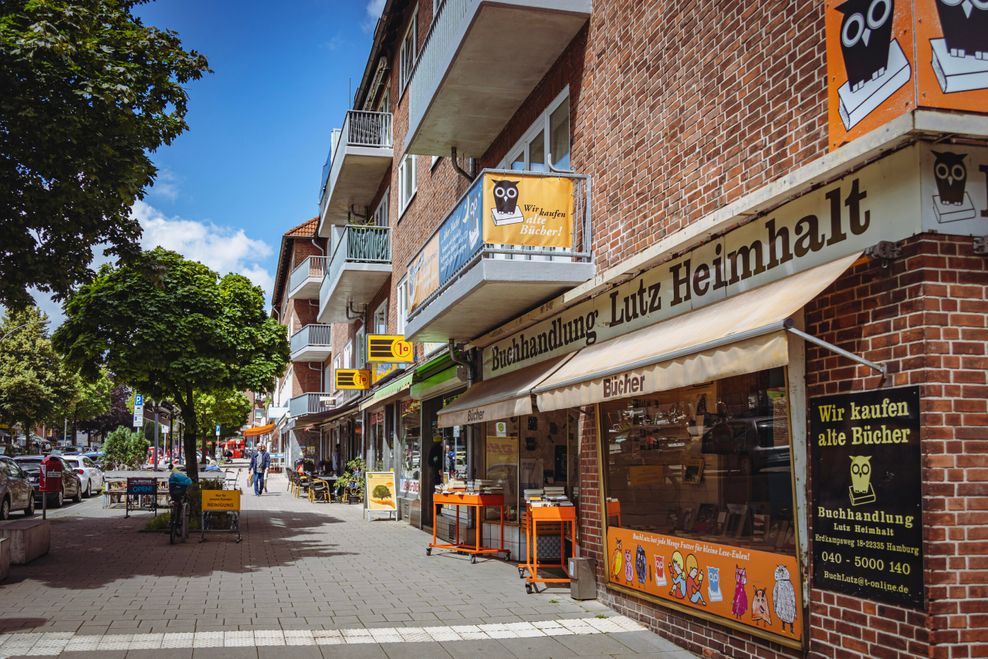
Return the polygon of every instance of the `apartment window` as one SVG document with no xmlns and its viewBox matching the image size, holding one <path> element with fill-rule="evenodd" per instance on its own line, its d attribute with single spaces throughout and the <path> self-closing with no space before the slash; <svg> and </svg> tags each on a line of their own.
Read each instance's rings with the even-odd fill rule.
<svg viewBox="0 0 988 659">
<path fill-rule="evenodd" d="M 376 334 L 387 334 L 387 324 L 388 300 L 386 299 L 378 306 L 373 315 L 372 331 Z"/>
<path fill-rule="evenodd" d="M 364 327 L 361 327 L 356 333 L 354 341 L 354 354 L 355 362 L 353 368 L 362 369 L 366 367 L 367 363 L 365 352 L 366 350 L 366 331 Z"/>
<path fill-rule="evenodd" d="M 416 156 L 412 155 L 406 155 L 402 160 L 398 170 L 399 184 L 399 217 L 404 213 L 414 196 L 417 189 L 416 170 Z"/>
<path fill-rule="evenodd" d="M 411 21 L 402 42 L 400 50 L 399 64 L 400 68 L 399 73 L 399 94 L 402 94 L 411 76 L 417 57 L 417 13 L 412 16 Z"/>
<path fill-rule="evenodd" d="M 570 166 L 571 141 L 569 91 L 567 87 L 546 109 L 508 153 L 507 157 L 500 163 L 499 167 L 520 170 L 543 172 L 548 171 L 547 161 L 551 154 L 552 166 L 557 169 L 568 170 Z"/>
<path fill-rule="evenodd" d="M 373 214 L 371 223 L 375 226 L 384 227 L 389 226 L 389 219 L 388 215 L 389 211 L 389 207 L 390 189 L 386 189 L 380 202 Z"/>
<path fill-rule="evenodd" d="M 342 362 L 343 364 L 342 368 L 350 369 L 354 368 L 353 362 L 353 358 L 352 341 L 347 343 L 344 349 Z"/>
<path fill-rule="evenodd" d="M 390 81 L 386 81 L 385 86 L 380 99 L 377 110 L 379 112 L 390 112 Z"/>
<path fill-rule="evenodd" d="M 333 361 L 329 385 L 327 388 L 328 391 L 336 391 L 337 389 L 335 384 L 336 380 L 336 371 L 343 367 L 342 362 L 343 357 L 341 353 L 335 357 Z"/>
<path fill-rule="evenodd" d="M 400 335 L 404 335 L 406 324 L 406 319 L 408 306 L 407 291 L 407 278 L 402 278 L 396 288 L 396 333 Z"/>
</svg>

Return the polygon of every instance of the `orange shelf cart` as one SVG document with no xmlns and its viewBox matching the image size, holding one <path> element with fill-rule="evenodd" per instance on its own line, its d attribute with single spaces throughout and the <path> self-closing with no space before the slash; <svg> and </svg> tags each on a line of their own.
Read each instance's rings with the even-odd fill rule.
<svg viewBox="0 0 988 659">
<path fill-rule="evenodd" d="M 539 570 L 545 568 L 560 568 L 567 574 L 567 561 L 565 537 L 567 524 L 569 525 L 571 546 L 575 548 L 577 519 L 575 506 L 555 506 L 533 507 L 527 504 L 525 525 L 526 543 L 528 562 L 519 566 L 519 576 L 525 579 L 525 593 L 537 592 L 536 583 L 571 583 L 570 577 L 539 577 Z M 560 536 L 560 563 L 540 563 L 538 559 L 538 523 L 558 524 Z"/>
<path fill-rule="evenodd" d="M 609 521 L 610 517 L 615 517 L 617 521 L 616 526 L 621 527 L 621 505 L 620 501 L 606 501 L 606 513 Z"/>
<path fill-rule="evenodd" d="M 438 493 L 433 494 L 433 532 L 432 541 L 426 549 L 426 554 L 431 555 L 433 549 L 443 549 L 471 555 L 471 563 L 476 563 L 477 555 L 504 553 L 509 560 L 511 551 L 504 548 L 504 496 L 499 494 L 472 494 L 451 492 L 446 494 Z M 481 541 L 481 530 L 483 522 L 481 511 L 488 507 L 494 507 L 499 509 L 500 519 L 499 523 L 500 541 L 498 547 L 483 547 Z M 455 526 L 455 539 L 453 544 L 437 542 L 436 531 L 440 505 L 449 505 L 457 507 L 457 512 Z M 460 506 L 473 508 L 477 510 L 475 544 L 471 545 L 460 543 L 460 534 L 459 511 Z"/>
</svg>

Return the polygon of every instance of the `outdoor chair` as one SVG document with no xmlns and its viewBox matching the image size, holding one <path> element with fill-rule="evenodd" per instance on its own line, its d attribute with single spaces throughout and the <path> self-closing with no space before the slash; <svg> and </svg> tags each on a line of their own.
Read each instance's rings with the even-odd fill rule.
<svg viewBox="0 0 988 659">
<path fill-rule="evenodd" d="M 298 483 L 298 488 L 297 486 L 296 496 L 301 497 L 306 496 L 307 498 L 310 485 L 310 480 L 308 476 L 304 475 L 300 475 L 297 477 Z"/>
<path fill-rule="evenodd" d="M 329 484 L 325 481 L 317 478 L 313 478 L 308 490 L 308 493 L 310 502 L 314 502 L 320 500 L 320 499 L 328 503 L 330 502 L 330 495 Z"/>
</svg>

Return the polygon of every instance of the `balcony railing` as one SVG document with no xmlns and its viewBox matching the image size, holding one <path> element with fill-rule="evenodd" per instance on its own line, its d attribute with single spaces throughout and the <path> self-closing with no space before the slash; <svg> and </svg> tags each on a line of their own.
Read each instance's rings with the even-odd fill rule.
<svg viewBox="0 0 988 659">
<path fill-rule="evenodd" d="M 303 260 L 292 272 L 289 279 L 289 292 L 295 291 L 304 284 L 309 278 L 314 279 L 321 280 L 325 273 L 328 257 L 322 256 L 310 256 Z"/>
<path fill-rule="evenodd" d="M 324 209 L 334 174 L 338 175 L 341 154 L 349 147 L 392 148 L 392 113 L 349 110 L 346 114 L 343 126 L 338 137 L 333 143 L 327 159 L 324 165 L 320 193 L 320 205 Z"/>
<path fill-rule="evenodd" d="M 341 233 L 340 238 L 331 258 L 328 275 L 325 281 L 336 282 L 346 263 L 370 263 L 389 264 L 391 260 L 390 227 L 346 225 Z"/>
<path fill-rule="evenodd" d="M 327 324 L 311 324 L 305 326 L 291 336 L 290 341 L 291 352 L 293 355 L 309 347 L 331 347 L 331 332 L 332 326 Z"/>
<path fill-rule="evenodd" d="M 483 259 L 491 259 L 560 262 L 592 262 L 591 244 L 590 188 L 588 176 L 554 172 L 550 173 L 507 170 L 483 170 L 409 264 L 409 282 L 413 291 L 408 318 L 412 319 L 468 270 Z M 573 180 L 573 203 L 572 232 L 568 247 L 538 247 L 484 242 L 490 220 L 485 215 L 482 197 L 486 179 L 492 175 L 519 178 L 543 177 Z M 430 267 L 424 261 L 427 256 L 449 254 L 435 266 L 439 276 L 434 280 L 424 279 L 432 285 L 429 290 L 416 291 L 418 284 L 416 274 L 420 269 Z M 467 220 L 477 212 L 481 217 L 475 221 L 478 238 L 466 232 Z"/>
<path fill-rule="evenodd" d="M 324 392 L 319 392 L 315 393 L 307 393 L 290 399 L 289 404 L 289 415 L 292 417 L 298 417 L 328 411 L 336 407 L 336 399 L 332 394 Z"/>
</svg>

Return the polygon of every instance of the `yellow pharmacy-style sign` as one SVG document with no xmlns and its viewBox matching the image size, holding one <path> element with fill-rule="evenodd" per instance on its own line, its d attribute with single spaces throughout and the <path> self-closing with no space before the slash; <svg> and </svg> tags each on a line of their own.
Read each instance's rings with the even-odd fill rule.
<svg viewBox="0 0 988 659">
<path fill-rule="evenodd" d="M 367 358 L 369 362 L 413 363 L 414 359 L 414 346 L 401 335 L 382 335 L 368 334 L 367 339 Z"/>
<path fill-rule="evenodd" d="M 483 243 L 550 248 L 572 248 L 574 239 L 573 231 L 575 210 L 574 197 L 574 184 L 571 178 L 527 175 L 520 173 L 507 175 L 493 174 L 485 176 L 483 194 Z"/>
<path fill-rule="evenodd" d="M 392 470 L 385 472 L 366 472 L 366 494 L 365 499 L 368 510 L 396 510 L 396 504 L 395 491 L 396 493 L 395 474 Z"/>
<path fill-rule="evenodd" d="M 239 490 L 202 490 L 202 511 L 240 511 L 240 502 L 241 494 Z"/>
<path fill-rule="evenodd" d="M 344 390 L 365 390 L 370 388 L 371 382 L 371 378 L 370 371 L 361 369 L 337 369 L 335 373 L 336 388 Z"/>
</svg>

